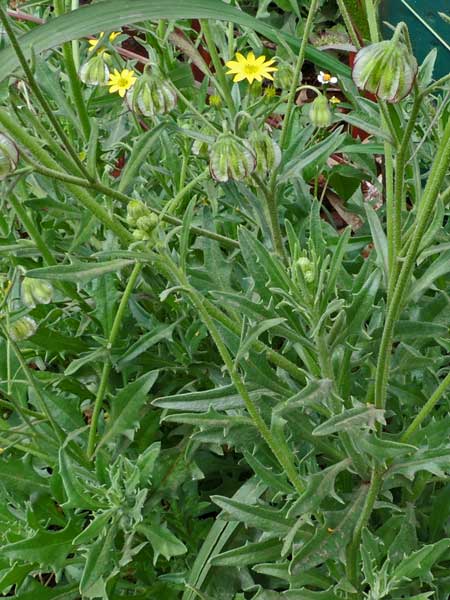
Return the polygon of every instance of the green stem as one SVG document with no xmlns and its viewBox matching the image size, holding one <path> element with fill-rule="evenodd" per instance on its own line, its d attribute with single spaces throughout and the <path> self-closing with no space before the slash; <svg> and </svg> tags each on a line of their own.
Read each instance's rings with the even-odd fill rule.
<svg viewBox="0 0 450 600">
<path fill-rule="evenodd" d="M 134 239 L 130 232 L 119 222 L 117 218 L 111 216 L 107 210 L 98 204 L 90 194 L 73 183 L 66 183 L 68 190 L 78 199 L 80 203 L 92 213 L 98 220 L 115 234 L 124 245 L 128 246 Z M 0 122 L 3 126 L 12 136 L 16 143 L 24 146 L 47 168 L 57 172 L 59 171 L 59 165 L 33 137 L 31 136 L 6 113 L 6 111 L 0 109 Z M 86 187 L 94 187 L 87 182 Z"/>
<path fill-rule="evenodd" d="M 193 304 L 198 311 L 211 335 L 222 359 L 228 371 L 235 388 L 242 398 L 249 414 L 254 424 L 276 458 L 294 487 L 299 494 L 304 493 L 305 487 L 299 475 L 292 455 L 285 451 L 285 448 L 279 446 L 276 442 L 272 434 L 251 398 L 243 381 L 235 368 L 232 358 L 227 348 L 223 342 L 219 332 L 214 323 L 209 312 L 206 308 L 201 297 L 195 289 L 191 287 L 185 275 L 172 263 L 169 270 L 173 273 L 176 268 L 176 277 L 185 288 L 189 295 Z"/>
<path fill-rule="evenodd" d="M 378 17 L 376 9 L 373 0 L 365 0 L 365 5 L 370 34 L 372 44 L 373 43 L 379 42 L 380 38 L 379 39 Z"/>
<path fill-rule="evenodd" d="M 100 382 L 95 400 L 89 432 L 87 454 L 89 460 L 93 457 L 95 450 L 98 422 L 107 386 L 109 376 L 112 364 L 110 359 L 106 359 L 103 368 Z M 107 343 L 107 349 L 110 353 L 114 345 L 121 327 L 124 314 L 128 304 L 129 299 L 143 266 L 141 263 L 136 263 L 129 278 L 118 308 Z"/>
<path fill-rule="evenodd" d="M 346 5 L 345 0 L 337 0 L 340 12 L 345 24 L 348 33 L 353 44 L 358 51 L 362 47 L 359 41 L 357 33 L 352 21 Z"/>
<path fill-rule="evenodd" d="M 50 412 L 41 391 L 30 372 L 29 368 L 25 361 L 19 348 L 15 341 L 13 341 L 4 325 L 0 321 L 0 329 L 5 337 L 9 342 L 14 353 L 20 365 L 24 375 L 27 380 L 29 385 L 33 390 L 39 404 L 40 409 L 47 419 L 59 440 L 63 441 L 64 437 L 63 433 L 57 424 Z"/>
<path fill-rule="evenodd" d="M 224 98 L 232 117 L 236 114 L 236 108 L 231 93 L 229 83 L 227 79 L 223 65 L 218 53 L 210 27 L 209 21 L 205 20 L 201 20 L 201 26 L 212 62 L 214 66 L 216 76 L 219 83 Z"/>
<path fill-rule="evenodd" d="M 3 8 L 0 6 L 0 20 L 3 25 L 20 64 L 26 76 L 29 85 L 34 95 L 39 102 L 67 151 L 69 153 L 83 175 L 90 179 L 90 176 L 79 157 L 75 149 L 72 145 L 59 121 L 47 100 L 45 96 L 41 91 L 37 83 L 25 57 L 20 47 L 20 45 L 10 25 L 9 20 Z"/>
<path fill-rule="evenodd" d="M 299 82 L 300 76 L 304 61 L 306 49 L 312 28 L 315 14 L 316 14 L 319 2 L 318 0 L 311 0 L 310 6 L 304 29 L 303 35 L 297 59 L 292 82 L 289 92 L 287 106 L 285 116 L 283 122 L 280 143 L 281 148 L 284 149 L 288 143 L 290 135 L 290 127 L 295 100 L 297 88 Z"/>
<path fill-rule="evenodd" d="M 269 215 L 271 233 L 272 237 L 272 243 L 275 250 L 279 257 L 283 260 L 285 260 L 285 255 L 281 230 L 279 220 L 276 193 L 275 188 L 270 192 L 264 184 L 256 174 L 253 174 L 252 176 L 257 185 L 264 194 L 266 201 L 267 211 Z"/>
<path fill-rule="evenodd" d="M 405 177 L 406 157 L 412 135 L 421 104 L 421 98 L 416 88 L 413 107 L 396 156 L 395 167 L 395 178 L 394 199 L 392 212 L 393 221 L 391 225 L 392 228 L 390 232 L 392 236 L 391 242 L 393 255 L 392 258 L 392 265 L 393 269 L 390 273 L 389 287 L 391 291 L 389 297 L 392 293 L 393 287 L 397 279 L 399 267 L 398 260 L 400 256 L 402 247 L 402 211 L 404 204 L 404 194 L 405 186 L 404 181 Z"/>
<path fill-rule="evenodd" d="M 354 530 L 351 543 L 348 548 L 347 561 L 347 576 L 350 582 L 357 587 L 359 578 L 358 565 L 358 554 L 362 531 L 367 525 L 379 492 L 382 482 L 382 472 L 378 467 L 373 470 L 368 492 L 365 503 Z"/>
<path fill-rule="evenodd" d="M 450 164 L 450 119 L 444 133 L 435 159 L 433 163 L 423 195 L 421 203 L 421 209 L 416 218 L 415 230 L 409 244 L 408 250 L 400 271 L 398 280 L 389 305 L 381 341 L 375 378 L 375 403 L 377 408 L 384 408 L 386 399 L 386 391 L 391 355 L 394 327 L 401 310 L 403 296 L 412 274 L 419 246 L 431 216 L 443 182 Z"/>
<path fill-rule="evenodd" d="M 82 90 L 76 67 L 74 60 L 73 47 L 69 42 L 62 45 L 63 55 L 70 86 L 72 98 L 78 114 L 85 139 L 88 140 L 90 135 L 90 124 L 89 117 L 82 93 Z M 55 0 L 55 16 L 59 16 L 63 15 L 65 11 L 64 0 Z"/>
<path fill-rule="evenodd" d="M 425 419 L 426 419 L 442 396 L 450 385 L 450 371 L 417 415 L 404 433 L 401 438 L 401 443 L 406 443 L 417 430 Z"/>
<path fill-rule="evenodd" d="M 387 282 L 388 288 L 390 283 L 393 279 L 396 262 L 396 255 L 394 249 L 394 220 L 395 216 L 394 205 L 394 168 L 392 146 L 388 141 L 384 141 L 384 169 L 385 191 L 387 239 L 388 251 L 388 269 L 389 281 Z"/>
</svg>

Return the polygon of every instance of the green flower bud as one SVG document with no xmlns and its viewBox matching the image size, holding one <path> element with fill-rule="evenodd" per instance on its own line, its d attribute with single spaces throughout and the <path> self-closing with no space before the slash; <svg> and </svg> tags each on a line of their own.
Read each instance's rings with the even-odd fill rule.
<svg viewBox="0 0 450 600">
<path fill-rule="evenodd" d="M 278 167 L 281 161 L 281 149 L 266 131 L 258 131 L 254 130 L 250 135 L 248 140 L 255 156 L 256 156 L 256 172 L 259 176 L 264 177 Z"/>
<path fill-rule="evenodd" d="M 0 181 L 4 179 L 9 175 L 16 169 L 19 159 L 19 154 L 18 149 L 15 143 L 7 136 L 1 133 L 0 134 Z"/>
<path fill-rule="evenodd" d="M 130 200 L 127 206 L 127 215 L 126 219 L 127 223 L 131 226 L 136 226 L 138 220 L 142 217 L 147 217 L 149 214 L 149 210 L 143 202 L 139 200 Z"/>
<path fill-rule="evenodd" d="M 358 87 L 374 94 L 379 98 L 391 103 L 397 103 L 410 93 L 418 70 L 418 63 L 405 44 L 397 40 L 399 34 L 395 34 L 391 40 L 379 42 L 362 48 L 357 54 L 353 66 L 352 76 L 355 83 Z"/>
<path fill-rule="evenodd" d="M 137 229 L 150 233 L 153 231 L 158 224 L 158 219 L 157 215 L 152 213 L 147 216 L 143 216 L 138 219 L 136 223 Z"/>
<path fill-rule="evenodd" d="M 157 74 L 146 71 L 137 81 L 127 94 L 127 102 L 133 112 L 149 117 L 153 117 L 170 112 L 174 109 L 177 103 L 177 96 L 169 81 Z"/>
<path fill-rule="evenodd" d="M 209 98 L 209 105 L 216 108 L 220 108 L 222 105 L 222 100 L 220 96 L 216 94 L 212 94 Z"/>
<path fill-rule="evenodd" d="M 9 330 L 9 334 L 12 340 L 16 342 L 20 342 L 32 336 L 37 330 L 38 326 L 35 320 L 28 316 L 24 316 L 10 324 Z"/>
<path fill-rule="evenodd" d="M 25 277 L 22 282 L 21 293 L 22 300 L 25 305 L 30 308 L 34 308 L 38 304 L 47 304 L 51 302 L 53 295 L 53 288 L 50 282 L 45 280 L 29 278 Z"/>
<path fill-rule="evenodd" d="M 306 282 L 311 284 L 314 280 L 315 272 L 314 265 L 308 258 L 303 256 L 297 260 L 297 264 L 301 271 Z"/>
<path fill-rule="evenodd" d="M 224 133 L 219 136 L 211 148 L 210 157 L 210 171 L 213 178 L 217 181 L 222 182 L 226 182 L 230 179 L 238 181 L 244 179 L 254 171 L 256 166 L 256 158 L 252 150 L 247 142 L 236 137 L 230 133 Z"/>
<path fill-rule="evenodd" d="M 323 95 L 319 94 L 314 100 L 311 104 L 309 111 L 309 116 L 312 124 L 316 127 L 328 127 L 331 123 L 332 119 L 332 115 L 327 98 Z"/>
<path fill-rule="evenodd" d="M 101 55 L 99 54 L 86 62 L 82 65 L 79 72 L 79 76 L 82 82 L 90 86 L 102 86 L 106 85 L 109 79 L 109 69 Z"/>
</svg>

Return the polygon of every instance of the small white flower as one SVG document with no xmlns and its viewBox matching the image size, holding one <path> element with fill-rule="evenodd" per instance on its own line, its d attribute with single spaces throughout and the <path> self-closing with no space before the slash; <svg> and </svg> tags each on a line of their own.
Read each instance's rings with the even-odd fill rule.
<svg viewBox="0 0 450 600">
<path fill-rule="evenodd" d="M 320 71 L 320 72 L 317 78 L 320 83 L 323 84 L 336 84 L 338 81 L 337 77 L 333 76 L 326 72 Z"/>
</svg>

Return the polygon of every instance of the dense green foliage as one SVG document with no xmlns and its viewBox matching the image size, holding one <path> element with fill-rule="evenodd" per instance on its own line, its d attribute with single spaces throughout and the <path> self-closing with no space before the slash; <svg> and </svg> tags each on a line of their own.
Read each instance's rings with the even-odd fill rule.
<svg viewBox="0 0 450 600">
<path fill-rule="evenodd" d="M 0 286 L 0 594 L 19 599 L 131 598 L 202 600 L 447 600 L 450 594 L 449 286 L 450 78 L 433 81 L 433 53 L 421 66 L 412 92 L 394 105 L 356 89 L 345 53 L 320 51 L 304 43 L 323 36 L 323 23 L 336 16 L 332 3 L 283 0 L 248 4 L 248 14 L 221 0 L 137 0 L 129 16 L 117 0 L 104 0 L 66 15 L 63 1 L 26 3 L 21 9 L 46 25 L 1 16 L 6 34 L 0 52 Z M 234 83 L 223 64 L 251 51 L 276 60 L 275 82 Z M 104 69 L 130 69 L 136 78 L 123 98 L 95 81 Z M 377 25 L 366 0 L 372 40 L 377 43 Z M 317 83 L 321 68 L 337 78 L 337 83 Z M 409 53 L 407 32 L 401 26 L 395 34 Z M 95 34 L 97 47 L 83 38 Z"/>
</svg>

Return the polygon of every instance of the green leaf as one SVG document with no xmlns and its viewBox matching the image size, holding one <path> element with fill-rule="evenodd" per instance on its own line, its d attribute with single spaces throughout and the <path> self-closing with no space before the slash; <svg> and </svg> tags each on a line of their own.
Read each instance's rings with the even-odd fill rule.
<svg viewBox="0 0 450 600">
<path fill-rule="evenodd" d="M 310 381 L 304 388 L 289 398 L 284 402 L 279 404 L 275 407 L 274 412 L 279 415 L 285 414 L 303 407 L 310 406 L 325 401 L 329 396 L 332 388 L 332 384 L 331 380 L 324 379 Z"/>
<path fill-rule="evenodd" d="M 394 461 L 385 476 L 400 474 L 411 480 L 413 480 L 417 472 L 422 471 L 427 471 L 440 478 L 444 478 L 450 469 L 450 447 L 445 447 L 434 449 L 419 449 L 412 455 Z"/>
<path fill-rule="evenodd" d="M 149 332 L 139 337 L 139 339 L 126 350 L 117 363 L 118 370 L 122 370 L 127 365 L 133 361 L 139 356 L 153 346 L 157 344 L 162 340 L 171 340 L 173 331 L 180 321 L 179 320 L 169 325 L 165 324 L 160 324 L 156 326 Z"/>
<path fill-rule="evenodd" d="M 345 459 L 335 464 L 312 475 L 306 477 L 306 490 L 295 502 L 289 509 L 288 516 L 291 517 L 316 511 L 324 499 L 331 497 L 343 504 L 343 501 L 337 494 L 335 490 L 335 480 L 339 473 L 347 469 L 351 463 L 351 459 Z"/>
<path fill-rule="evenodd" d="M 158 378 L 159 371 L 151 371 L 129 384 L 119 392 L 112 401 L 112 410 L 107 430 L 97 445 L 97 451 L 105 444 L 119 435 L 130 435 L 130 431 L 134 431 L 137 425 L 140 411 L 147 398 L 147 394 Z"/>
<path fill-rule="evenodd" d="M 66 502 L 61 505 L 65 508 L 71 508 L 97 510 L 103 507 L 102 503 L 97 501 L 93 497 L 92 492 L 83 485 L 81 477 L 77 477 L 75 465 L 64 448 L 61 448 L 59 452 L 59 471 L 67 498 Z"/>
<path fill-rule="evenodd" d="M 387 285 L 388 277 L 388 248 L 386 235 L 381 225 L 379 216 L 375 211 L 370 204 L 366 203 L 365 206 L 367 216 L 373 240 L 377 255 L 377 263 L 383 273 L 385 285 Z"/>
<path fill-rule="evenodd" d="M 278 510 L 247 504 L 221 496 L 211 496 L 212 501 L 219 506 L 225 511 L 227 520 L 242 522 L 247 526 L 256 528 L 270 532 L 275 532 L 279 535 L 286 534 L 294 524 L 293 519 L 287 519 L 286 514 Z"/>
<path fill-rule="evenodd" d="M 160 397 L 152 401 L 151 405 L 172 410 L 178 410 L 203 413 L 211 409 L 218 411 L 236 409 L 245 407 L 242 397 L 236 393 L 234 385 L 229 385 L 209 390 L 179 394 L 171 396 Z M 250 388 L 249 392 L 251 399 L 256 400 L 260 397 L 264 390 Z"/>
<path fill-rule="evenodd" d="M 63 567 L 66 561 L 66 557 L 71 551 L 73 538 L 78 534 L 80 529 L 79 522 L 74 521 L 69 523 L 63 530 L 55 532 L 51 532 L 43 530 L 38 532 L 32 537 L 26 540 L 4 545 L 2 548 L 2 555 L 12 560 L 22 561 L 30 563 L 37 563 L 43 568 L 57 570 Z"/>
<path fill-rule="evenodd" d="M 19 459 L 3 457 L 0 461 L 0 485 L 10 493 L 16 494 L 20 497 L 28 497 L 36 493 L 49 493 L 49 488 L 48 479 L 40 476 L 30 464 Z"/>
<path fill-rule="evenodd" d="M 100 597 L 106 599 L 106 582 L 113 574 L 114 537 L 116 533 L 115 528 L 109 526 L 105 535 L 100 538 L 93 544 L 89 548 L 80 583 L 80 592 L 83 597 L 92 598 Z"/>
<path fill-rule="evenodd" d="M 434 544 L 424 546 L 420 549 L 402 560 L 392 573 L 391 577 L 391 581 L 396 583 L 406 579 L 419 578 L 427 576 L 431 568 L 442 556 L 450 547 L 450 537 L 439 541 Z"/>
<path fill-rule="evenodd" d="M 34 269 L 26 272 L 26 277 L 35 278 L 60 281 L 81 282 L 85 282 L 111 272 L 115 273 L 128 266 L 134 263 L 130 260 L 111 260 L 111 261 L 92 263 L 82 263 L 67 265 L 57 265 Z"/>
<path fill-rule="evenodd" d="M 327 513 L 327 523 L 325 527 L 321 526 L 317 526 L 315 533 L 312 539 L 304 544 L 300 548 L 293 557 L 291 567 L 291 571 L 295 576 L 300 572 L 314 567 L 325 562 L 330 558 L 344 560 L 345 552 L 345 547 L 353 531 L 363 506 L 367 494 L 368 486 L 362 485 L 358 491 L 352 504 L 342 511 L 331 513 Z"/>
<path fill-rule="evenodd" d="M 160 555 L 164 556 L 166 560 L 170 560 L 171 558 L 185 554 L 187 550 L 186 546 L 165 526 L 160 524 L 155 523 L 149 524 L 143 523 L 138 526 L 138 530 L 150 541 L 154 552 L 153 564 L 156 565 L 158 558 Z"/>
<path fill-rule="evenodd" d="M 55 587 L 46 587 L 42 585 L 38 585 L 37 581 L 30 591 L 26 591 L 20 592 L 14 595 L 8 595 L 9 600 L 74 600 L 79 597 L 78 586 L 77 584 L 71 584 L 62 586 L 58 585 Z"/>
<path fill-rule="evenodd" d="M 163 421 L 168 422 L 182 423 L 201 427 L 199 428 L 219 426 L 226 429 L 235 425 L 248 425 L 253 426 L 253 422 L 249 417 L 233 415 L 227 415 L 211 410 L 204 414 L 192 413 L 179 413 L 167 416 L 163 418 Z"/>
<path fill-rule="evenodd" d="M 152 20 L 161 19 L 174 20 L 203 18 L 229 21 L 254 30 L 276 43 L 281 35 L 298 52 L 300 42 L 296 37 L 283 34 L 263 21 L 254 18 L 244 12 L 237 9 L 218 0 L 158 0 L 133 0 L 132 10 L 123 11 L 123 0 L 106 0 L 100 5 L 96 4 L 76 10 L 55 19 L 51 19 L 47 24 L 35 28 L 30 32 L 20 37 L 19 41 L 22 51 L 29 58 L 32 51 L 37 54 L 66 42 L 88 36 L 101 31 L 113 31 L 132 24 Z M 308 45 L 306 49 L 306 58 L 337 75 L 349 76 L 349 70 L 339 61 Z M 12 48 L 5 48 L 0 53 L 0 82 L 18 67 L 18 60 Z"/>
<path fill-rule="evenodd" d="M 235 365 L 237 365 L 241 358 L 245 357 L 255 341 L 257 341 L 263 333 L 285 322 L 285 318 L 274 318 L 261 321 L 252 326 L 246 334 L 245 338 L 243 339 L 235 358 Z"/>
<path fill-rule="evenodd" d="M 272 561 L 276 561 L 281 556 L 282 543 L 275 539 L 253 543 L 247 543 L 243 546 L 229 550 L 220 554 L 213 556 L 210 563 L 215 566 L 237 567 L 239 568 L 244 566 L 251 565 L 261 562 Z"/>
<path fill-rule="evenodd" d="M 373 405 L 368 405 L 345 410 L 341 413 L 332 417 L 317 427 L 313 431 L 313 435 L 320 436 L 328 435 L 340 431 L 353 431 L 358 428 L 375 429 L 376 423 L 386 424 L 384 416 L 384 410 L 375 408 Z"/>
</svg>

